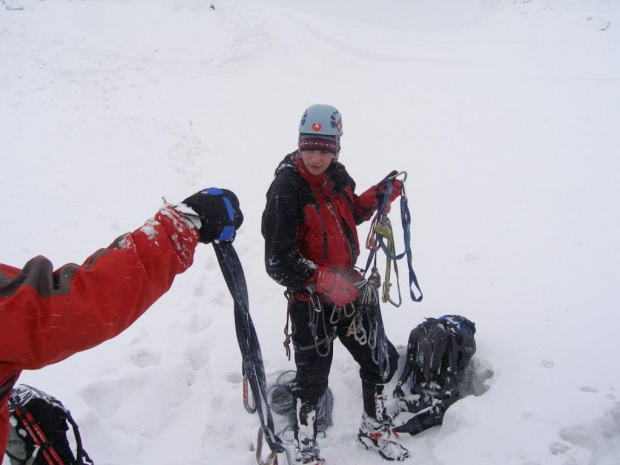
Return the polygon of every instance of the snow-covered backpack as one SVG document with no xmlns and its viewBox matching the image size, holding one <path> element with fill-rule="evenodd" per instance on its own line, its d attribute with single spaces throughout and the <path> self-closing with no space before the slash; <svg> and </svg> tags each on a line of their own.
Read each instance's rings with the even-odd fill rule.
<svg viewBox="0 0 620 465">
<path fill-rule="evenodd" d="M 458 390 L 467 365 L 476 351 L 474 335 L 476 331 L 475 324 L 463 316 L 457 315 L 446 315 L 439 318 L 429 318 L 412 330 L 409 337 L 406 362 L 393 395 L 399 398 L 400 411 L 412 414 L 409 419 L 395 429 L 399 432 L 407 432 L 413 435 L 442 423 L 444 414 L 448 407 L 463 396 Z M 403 391 L 403 386 L 408 386 L 407 392 Z"/>
<path fill-rule="evenodd" d="M 81 437 L 76 423 L 69 412 L 58 399 L 32 387 L 25 385 L 20 385 L 13 388 L 9 401 L 10 419 L 9 438 L 6 453 L 10 460 L 11 465 L 93 465 L 92 461 L 82 446 Z M 72 451 L 67 435 L 70 424 L 75 437 L 76 453 Z"/>
</svg>

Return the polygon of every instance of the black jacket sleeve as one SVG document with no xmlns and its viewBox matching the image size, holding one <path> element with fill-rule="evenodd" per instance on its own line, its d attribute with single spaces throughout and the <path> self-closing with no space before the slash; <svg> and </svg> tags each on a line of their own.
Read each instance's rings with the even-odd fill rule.
<svg viewBox="0 0 620 465">
<path fill-rule="evenodd" d="M 262 233 L 265 240 L 265 264 L 267 272 L 276 282 L 291 289 L 302 289 L 317 268 L 316 264 L 301 255 L 295 239 L 303 220 L 303 210 L 301 206 L 299 195 L 300 183 L 299 176 L 291 170 L 285 170 L 276 176 L 267 194 L 267 204 L 262 219 Z"/>
</svg>

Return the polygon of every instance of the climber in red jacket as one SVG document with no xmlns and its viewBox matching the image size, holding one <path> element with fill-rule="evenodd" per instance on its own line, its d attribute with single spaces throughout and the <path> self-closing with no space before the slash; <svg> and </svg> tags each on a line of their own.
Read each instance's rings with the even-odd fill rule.
<svg viewBox="0 0 620 465">
<path fill-rule="evenodd" d="M 390 191 L 389 202 L 402 194 L 402 181 L 392 180 L 397 172 L 393 172 L 378 183 L 358 195 L 355 183 L 339 159 L 343 120 L 338 110 L 331 105 L 312 105 L 303 114 L 299 128 L 298 150 L 286 156 L 276 170 L 275 177 L 267 193 L 267 201 L 262 220 L 262 233 L 265 239 L 265 263 L 268 274 L 277 282 L 286 287 L 289 298 L 288 311 L 293 328 L 291 336 L 295 353 L 296 375 L 291 390 L 295 403 L 296 413 L 294 426 L 296 459 L 304 464 L 318 465 L 324 463 L 317 440 L 317 416 L 318 402 L 326 391 L 332 362 L 334 340 L 339 339 L 360 366 L 364 410 L 357 441 L 364 448 L 378 452 L 384 459 L 402 461 L 409 456 L 408 451 L 396 441 L 391 418 L 386 410 L 387 392 L 385 388 L 397 369 L 398 354 L 394 346 L 387 339 L 385 350 L 390 369 L 385 374 L 374 359 L 370 343 L 362 343 L 352 336 L 351 325 L 361 316 L 357 285 L 363 277 L 354 267 L 360 253 L 357 226 L 370 218 Z M 365 332 L 371 334 L 368 319 L 363 318 Z"/>
<path fill-rule="evenodd" d="M 243 218 L 236 195 L 228 190 L 211 188 L 196 193 L 177 206 L 166 205 L 141 227 L 116 239 L 113 244 L 94 253 L 82 265 L 68 264 L 54 271 L 51 261 L 41 256 L 30 259 L 22 269 L 0 264 L 0 458 L 4 455 L 8 438 L 8 397 L 22 370 L 33 370 L 61 361 L 76 353 L 93 347 L 116 336 L 127 328 L 170 288 L 175 277 L 191 266 L 197 242 L 208 243 L 213 241 L 232 242 Z"/>
</svg>

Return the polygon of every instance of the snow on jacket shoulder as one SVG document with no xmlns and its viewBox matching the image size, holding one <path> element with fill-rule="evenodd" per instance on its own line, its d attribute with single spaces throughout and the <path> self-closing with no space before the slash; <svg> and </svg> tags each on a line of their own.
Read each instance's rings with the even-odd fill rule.
<svg viewBox="0 0 620 465">
<path fill-rule="evenodd" d="M 76 353 L 93 347 L 116 336 L 128 327 L 170 288 L 176 275 L 186 270 L 193 262 L 194 251 L 198 241 L 198 229 L 181 214 L 168 205 L 158 212 L 154 218 L 132 233 L 121 236 L 106 249 L 100 250 L 87 259 L 83 265 L 68 264 L 54 271 L 51 262 L 43 256 L 33 258 L 21 269 L 0 264 L 0 381 L 0 457 L 4 453 L 8 432 L 8 396 L 22 369 L 36 369 L 62 360 Z"/>
<path fill-rule="evenodd" d="M 262 220 L 262 233 L 265 240 L 265 263 L 268 274 L 278 283 L 294 290 L 304 289 L 318 267 L 323 266 L 342 271 L 352 270 L 359 254 L 359 244 L 356 225 L 370 218 L 377 207 L 374 186 L 359 197 L 355 193 L 355 183 L 341 163 L 333 163 L 323 175 L 315 176 L 307 171 L 297 151 L 288 155 L 280 164 L 267 194 L 267 203 Z"/>
</svg>

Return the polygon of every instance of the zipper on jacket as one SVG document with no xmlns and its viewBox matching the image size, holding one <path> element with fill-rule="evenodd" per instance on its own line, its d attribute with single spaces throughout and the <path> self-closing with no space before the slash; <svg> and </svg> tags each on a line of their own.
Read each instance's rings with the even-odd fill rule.
<svg viewBox="0 0 620 465">
<path fill-rule="evenodd" d="M 327 234 L 327 229 L 324 220 L 321 215 L 320 211 L 320 207 L 318 203 L 318 201 L 316 205 L 315 203 L 315 209 L 317 213 L 317 215 L 321 224 L 322 235 L 323 247 L 323 260 L 327 260 L 328 251 Z"/>
<path fill-rule="evenodd" d="M 344 231 L 341 223 L 333 207 L 331 200 L 324 195 L 327 207 L 330 212 L 335 220 L 340 234 L 344 241 L 346 245 L 345 245 L 349 254 L 349 268 L 353 267 L 352 259 L 353 261 L 353 252 L 347 236 Z"/>
</svg>

